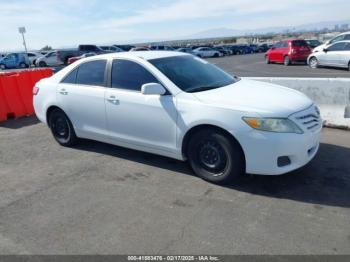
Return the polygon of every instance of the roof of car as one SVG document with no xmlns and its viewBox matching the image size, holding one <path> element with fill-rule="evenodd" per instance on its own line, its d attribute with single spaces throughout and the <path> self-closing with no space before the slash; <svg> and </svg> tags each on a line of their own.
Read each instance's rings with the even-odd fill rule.
<svg viewBox="0 0 350 262">
<path fill-rule="evenodd" d="M 99 57 L 110 58 L 134 58 L 136 57 L 141 58 L 146 60 L 150 60 L 160 58 L 171 57 L 176 56 L 180 56 L 189 55 L 182 52 L 170 51 L 133 51 L 129 52 L 122 52 L 114 53 L 99 55 Z"/>
</svg>

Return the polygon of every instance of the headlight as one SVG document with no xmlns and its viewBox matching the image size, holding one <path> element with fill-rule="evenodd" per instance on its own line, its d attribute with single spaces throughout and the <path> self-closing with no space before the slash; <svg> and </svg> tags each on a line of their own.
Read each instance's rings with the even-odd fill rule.
<svg viewBox="0 0 350 262">
<path fill-rule="evenodd" d="M 303 132 L 294 122 L 288 119 L 282 118 L 259 118 L 243 117 L 243 120 L 251 127 L 258 130 L 270 132 L 287 133 L 291 133 L 302 134 Z"/>
</svg>

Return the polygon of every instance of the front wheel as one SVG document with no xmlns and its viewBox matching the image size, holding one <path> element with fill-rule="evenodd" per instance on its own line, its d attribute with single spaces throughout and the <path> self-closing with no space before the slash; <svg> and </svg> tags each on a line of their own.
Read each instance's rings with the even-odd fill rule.
<svg viewBox="0 0 350 262">
<path fill-rule="evenodd" d="M 266 64 L 270 64 L 270 60 L 268 56 L 265 56 L 265 62 Z"/>
<path fill-rule="evenodd" d="M 63 111 L 59 109 L 55 109 L 50 113 L 49 118 L 49 126 L 53 135 L 55 139 L 60 145 L 65 146 L 71 146 L 77 143 L 77 137 L 74 130 L 73 126 L 69 119 Z"/>
<path fill-rule="evenodd" d="M 290 63 L 290 58 L 287 56 L 285 56 L 284 59 L 284 64 L 285 66 L 289 66 L 291 62 Z"/>
<path fill-rule="evenodd" d="M 244 173 L 244 157 L 239 145 L 235 143 L 226 135 L 215 130 L 203 130 L 193 135 L 189 142 L 187 153 L 189 163 L 195 174 L 203 179 L 213 183 L 221 184 L 230 182 Z"/>
<path fill-rule="evenodd" d="M 318 61 L 316 57 L 312 57 L 311 59 L 310 57 L 309 64 L 310 68 L 315 69 L 318 67 Z"/>
</svg>

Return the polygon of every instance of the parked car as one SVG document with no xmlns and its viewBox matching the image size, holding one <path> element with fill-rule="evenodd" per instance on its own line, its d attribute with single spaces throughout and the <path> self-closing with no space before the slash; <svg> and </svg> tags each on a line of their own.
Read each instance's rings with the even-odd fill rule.
<svg viewBox="0 0 350 262">
<path fill-rule="evenodd" d="M 194 54 L 193 50 L 190 48 L 180 48 L 175 51 L 186 53 L 193 54 Z"/>
<path fill-rule="evenodd" d="M 256 44 L 250 44 L 249 46 L 254 53 L 257 53 L 258 51 L 258 45 Z"/>
<path fill-rule="evenodd" d="M 241 48 L 237 45 L 232 45 L 228 47 L 232 52 L 233 55 L 237 55 L 242 54 L 242 52 Z"/>
<path fill-rule="evenodd" d="M 78 60 L 88 57 L 95 56 L 96 54 L 97 53 L 89 52 L 91 53 L 86 53 L 80 56 L 74 57 L 72 57 L 68 59 L 68 65 L 73 63 Z"/>
<path fill-rule="evenodd" d="M 317 52 L 322 51 L 330 45 L 340 41 L 350 40 L 350 30 L 349 32 L 345 32 L 340 34 L 333 38 L 327 41 L 323 44 L 318 46 L 315 48 L 314 48 L 313 52 Z"/>
<path fill-rule="evenodd" d="M 0 58 L 0 69 L 4 70 L 5 69 L 25 68 L 30 66 L 30 62 L 26 54 L 22 53 L 10 53 L 5 56 L 6 57 Z"/>
<path fill-rule="evenodd" d="M 35 65 L 35 63 L 38 58 L 44 56 L 39 52 L 27 52 L 27 55 L 30 62 L 30 65 Z"/>
<path fill-rule="evenodd" d="M 259 45 L 258 44 L 257 52 L 262 53 L 268 52 L 267 51 L 271 48 L 267 45 L 269 44 L 264 43 Z"/>
<path fill-rule="evenodd" d="M 317 48 L 316 47 L 321 45 L 322 44 L 319 40 L 315 39 L 305 39 L 305 40 L 311 49 Z"/>
<path fill-rule="evenodd" d="M 155 45 L 157 46 L 150 46 L 149 49 L 151 50 L 166 51 L 174 51 L 175 49 L 169 46 L 159 45 Z"/>
<path fill-rule="evenodd" d="M 213 47 L 213 49 L 218 51 L 224 55 L 224 56 L 231 55 L 233 52 L 230 50 L 222 46 L 217 46 Z"/>
<path fill-rule="evenodd" d="M 112 45 L 119 48 L 125 51 L 129 51 L 131 49 L 135 47 L 136 46 L 130 45 Z"/>
<path fill-rule="evenodd" d="M 60 58 L 59 60 L 58 53 L 60 51 L 51 51 L 44 56 L 37 58 L 35 64 L 36 66 L 41 67 L 54 66 L 52 67 L 60 66 L 64 64 L 62 60 Z"/>
<path fill-rule="evenodd" d="M 118 47 L 114 46 L 99 46 L 103 51 L 110 52 L 110 53 L 115 52 L 124 52 L 124 50 Z"/>
<path fill-rule="evenodd" d="M 210 63 L 194 56 L 178 52 L 148 51 L 115 53 L 81 60 L 63 69 L 51 77 L 39 81 L 33 89 L 35 113 L 40 120 L 49 126 L 56 141 L 63 146 L 71 146 L 78 142 L 78 138 L 86 138 L 182 160 L 188 160 L 195 174 L 204 179 L 216 183 L 222 183 L 233 181 L 246 172 L 252 174 L 277 175 L 289 172 L 305 165 L 315 156 L 319 148 L 322 125 L 318 109 L 308 97 L 298 91 L 272 84 L 240 78 L 232 76 Z"/>
<path fill-rule="evenodd" d="M 101 54 L 110 53 L 110 51 L 106 51 L 102 49 L 102 48 L 96 45 L 79 45 L 78 48 L 79 51 L 83 53 L 90 53 L 92 52 L 97 54 Z"/>
<path fill-rule="evenodd" d="M 209 57 L 219 57 L 223 56 L 223 54 L 216 50 L 212 48 L 208 47 L 201 47 L 193 50 L 193 51 L 196 56 L 204 58 Z"/>
<path fill-rule="evenodd" d="M 305 40 L 296 39 L 294 40 L 287 40 L 281 41 L 277 43 L 270 49 L 266 52 L 265 56 L 265 60 L 267 64 L 274 62 L 277 63 L 282 63 L 287 66 L 295 62 L 302 62 L 306 63 L 307 59 L 311 52 L 311 48 L 308 45 Z"/>
<path fill-rule="evenodd" d="M 133 48 L 132 48 L 128 51 L 132 51 L 130 52 L 135 51 L 149 51 L 151 50 L 147 47 L 135 47 Z"/>
<path fill-rule="evenodd" d="M 320 66 L 329 66 L 333 67 L 346 68 L 350 71 L 350 40 L 346 41 L 341 41 L 330 45 L 322 51 L 314 52 L 308 57 L 308 63 L 311 68 L 316 68 Z"/>
</svg>

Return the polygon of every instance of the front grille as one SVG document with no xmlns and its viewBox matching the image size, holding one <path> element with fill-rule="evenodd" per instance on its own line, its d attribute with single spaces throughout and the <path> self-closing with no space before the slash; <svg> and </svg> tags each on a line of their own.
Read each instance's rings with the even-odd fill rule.
<svg viewBox="0 0 350 262">
<path fill-rule="evenodd" d="M 291 116 L 292 119 L 301 127 L 305 130 L 309 130 L 311 131 L 316 130 L 320 128 L 322 124 L 322 122 L 318 108 L 314 105 L 307 109 L 296 113 Z"/>
</svg>

